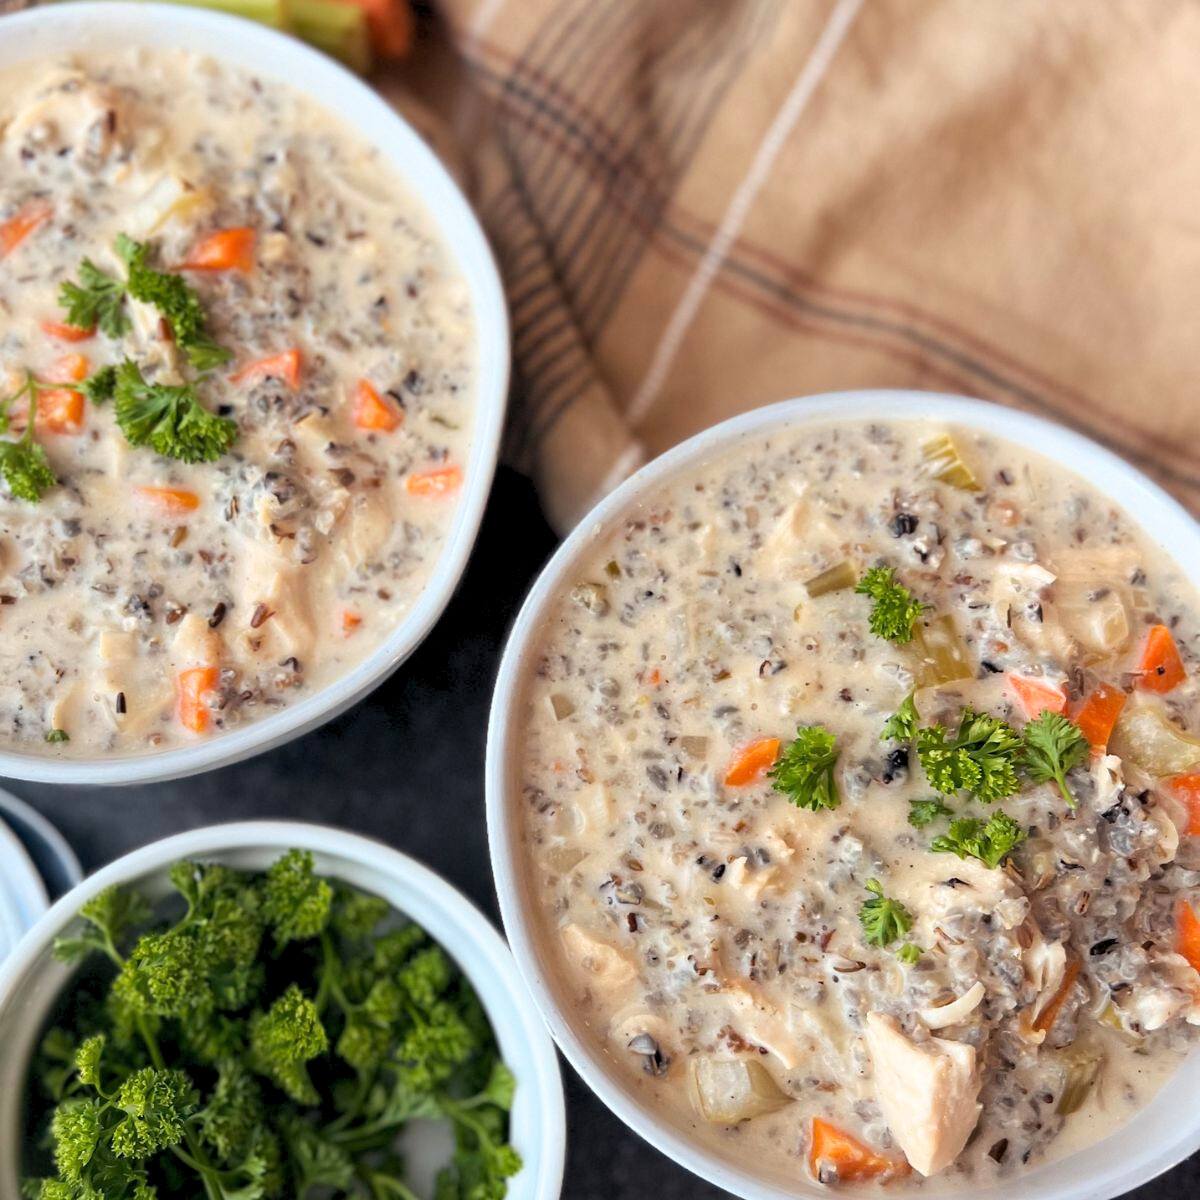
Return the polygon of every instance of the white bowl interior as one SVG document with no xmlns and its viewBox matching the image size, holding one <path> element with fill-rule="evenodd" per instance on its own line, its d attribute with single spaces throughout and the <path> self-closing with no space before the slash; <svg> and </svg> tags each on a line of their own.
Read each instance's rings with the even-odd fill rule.
<svg viewBox="0 0 1200 1200">
<path fill-rule="evenodd" d="M 492 863 L 506 932 L 522 973 L 565 1055 L 591 1088 L 628 1125 L 682 1165 L 746 1200 L 788 1200 L 827 1197 L 830 1191 L 805 1179 L 769 1181 L 701 1146 L 640 1100 L 624 1072 L 611 1062 L 563 1000 L 530 913 L 535 911 L 531 880 L 523 862 L 520 827 L 516 815 L 523 693 L 551 606 L 573 582 L 578 565 L 606 535 L 662 485 L 744 440 L 828 420 L 933 420 L 975 428 L 1008 439 L 1065 466 L 1118 502 L 1180 565 L 1192 583 L 1200 587 L 1200 527 L 1178 503 L 1129 464 L 1084 437 L 1041 419 L 985 402 L 911 391 L 862 391 L 787 401 L 740 415 L 698 435 L 651 462 L 597 506 L 562 545 L 535 584 L 516 621 L 500 668 L 489 724 L 487 759 L 487 806 Z M 1108 1200 L 1157 1175 L 1200 1147 L 1200 1053 L 1197 1049 L 1145 1110 L 1107 1139 L 1067 1158 L 1043 1164 L 1018 1178 L 1021 1200 Z M 1013 1179 L 990 1185 L 950 1186 L 933 1179 L 922 1190 L 928 1197 L 1006 1200 L 1015 1195 Z"/>
<path fill-rule="evenodd" d="M 93 2 L 49 5 L 0 18 L 0 72 L 18 64 L 77 52 L 111 50 L 131 46 L 187 48 L 301 89 L 382 151 L 436 227 L 471 291 L 478 335 L 477 392 L 471 452 L 455 518 L 428 584 L 398 627 L 365 661 L 318 693 L 234 731 L 186 747 L 119 758 L 63 759 L 0 751 L 0 775 L 46 782 L 107 785 L 159 781 L 225 765 L 280 744 L 336 716 L 388 676 L 423 640 L 445 608 L 464 569 L 480 523 L 496 466 L 508 388 L 509 336 L 504 296 L 490 249 L 467 200 L 426 143 L 379 95 L 333 60 L 274 30 L 217 12 L 167 4 Z"/>
<path fill-rule="evenodd" d="M 166 869 L 179 858 L 221 862 L 240 868 L 261 869 L 292 846 L 312 850 L 319 871 L 380 897 L 421 926 L 455 959 L 479 995 L 490 1018 L 504 1059 L 516 1076 L 517 1088 L 511 1118 L 511 1138 L 525 1165 L 509 1185 L 512 1200 L 556 1200 L 560 1189 L 565 1147 L 565 1115 L 560 1076 L 552 1042 L 534 1010 L 506 946 L 486 918 L 449 884 L 415 860 L 369 839 L 316 825 L 274 821 L 213 826 L 165 839 L 116 860 L 57 901 L 0 967 L 0 1148 L 0 1200 L 18 1200 L 19 1145 L 26 1072 L 35 1048 L 35 1038 L 71 971 L 51 956 L 52 940 L 74 922 L 80 905 L 112 883 L 135 883 L 152 895 L 167 893 Z"/>
</svg>

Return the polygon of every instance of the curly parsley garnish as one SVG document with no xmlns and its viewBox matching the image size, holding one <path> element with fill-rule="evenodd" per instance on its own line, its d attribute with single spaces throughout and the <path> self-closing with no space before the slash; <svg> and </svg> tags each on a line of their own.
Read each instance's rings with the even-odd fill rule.
<svg viewBox="0 0 1200 1200">
<path fill-rule="evenodd" d="M 1090 754 L 1090 745 L 1079 727 L 1063 715 L 1044 710 L 1036 719 L 1029 722 L 1024 728 L 1024 743 L 1021 754 L 1021 764 L 1029 778 L 1037 784 L 1054 780 L 1067 804 L 1073 809 L 1078 805 L 1066 782 L 1067 772 L 1084 762 Z"/>
<path fill-rule="evenodd" d="M 872 946 L 886 947 L 909 931 L 913 920 L 912 915 L 902 903 L 885 896 L 882 886 L 877 879 L 867 879 L 865 886 L 871 897 L 863 902 L 858 913 L 866 942 Z"/>
<path fill-rule="evenodd" d="M 71 963 L 96 955 L 107 962 L 88 971 L 90 989 L 105 988 L 106 997 L 68 994 L 31 1074 L 48 1096 L 53 1179 L 25 1180 L 22 1194 L 67 1199 L 88 1196 L 145 1200 L 163 1194 L 251 1199 L 333 1193 L 350 1197 L 410 1197 L 395 1142 L 411 1118 L 444 1119 L 454 1127 L 456 1149 L 437 1181 L 437 1195 L 445 1200 L 500 1199 L 521 1163 L 506 1137 L 514 1085 L 476 995 L 446 954 L 417 925 L 396 925 L 385 902 L 315 876 L 311 854 L 293 849 L 262 874 L 183 862 L 171 868 L 171 881 L 183 899 L 182 917 L 159 922 L 136 890 L 112 887 L 82 906 L 80 932 L 56 943 L 56 954 Z"/>
<path fill-rule="evenodd" d="M 899 947 L 896 951 L 896 957 L 907 964 L 912 965 L 919 961 L 923 953 L 923 948 L 914 943 L 909 942 Z"/>
<path fill-rule="evenodd" d="M 1019 786 L 1016 770 L 1022 738 L 1014 729 L 1001 719 L 968 709 L 963 710 L 957 734 L 952 739 L 943 725 L 937 724 L 918 730 L 916 737 L 916 747 L 921 764 L 930 783 L 939 793 L 949 796 L 966 790 L 985 803 L 991 803 L 1015 793 Z"/>
<path fill-rule="evenodd" d="M 47 731 L 44 737 L 44 741 L 51 744 L 64 743 L 70 740 L 69 735 L 66 730 L 59 728 L 54 728 Z"/>
<path fill-rule="evenodd" d="M 113 381 L 116 421 L 132 446 L 149 446 L 160 454 L 188 463 L 213 461 L 227 451 L 238 434 L 236 421 L 215 415 L 202 407 L 192 385 L 166 385 L 146 382 L 135 362 L 126 359 L 116 370 Z"/>
<path fill-rule="evenodd" d="M 927 798 L 911 801 L 908 818 L 909 824 L 916 828 L 924 828 L 939 818 L 952 815 L 952 811 L 938 798 Z"/>
<path fill-rule="evenodd" d="M 797 731 L 797 736 L 782 752 L 777 760 L 767 773 L 775 790 L 785 795 L 795 806 L 812 810 L 837 808 L 840 802 L 834 776 L 834 768 L 839 754 L 834 735 L 821 726 L 800 726 Z"/>
<path fill-rule="evenodd" d="M 961 858 L 974 857 L 990 868 L 996 868 L 1028 835 L 1015 820 L 1002 811 L 997 811 L 990 816 L 986 824 L 974 817 L 959 818 L 951 822 L 948 832 L 933 839 L 930 846 L 932 851 L 953 853 Z"/>
<path fill-rule="evenodd" d="M 102 270 L 89 258 L 83 258 L 78 274 L 78 282 L 66 281 L 60 286 L 59 303 L 66 311 L 68 324 L 87 331 L 97 327 L 107 336 L 117 340 L 130 330 L 130 321 L 124 307 L 126 288 L 125 283 Z"/>
<path fill-rule="evenodd" d="M 910 693 L 884 725 L 880 740 L 911 741 L 916 734 L 919 717 L 915 705 L 915 694 Z"/>
<path fill-rule="evenodd" d="M 855 587 L 855 593 L 869 596 L 873 601 L 868 625 L 875 635 L 898 644 L 906 644 L 913 639 L 915 621 L 928 606 L 917 600 L 908 589 L 896 581 L 894 567 L 875 567 L 868 570 Z"/>
<path fill-rule="evenodd" d="M 15 497 L 35 504 L 40 500 L 42 493 L 56 484 L 57 480 L 49 465 L 44 448 L 34 438 L 39 388 L 39 384 L 31 373 L 27 373 L 25 383 L 14 393 L 0 400 L 0 435 L 9 431 L 12 405 L 23 397 L 28 397 L 28 406 L 25 431 L 16 441 L 0 440 L 0 472 L 10 492 Z"/>
</svg>

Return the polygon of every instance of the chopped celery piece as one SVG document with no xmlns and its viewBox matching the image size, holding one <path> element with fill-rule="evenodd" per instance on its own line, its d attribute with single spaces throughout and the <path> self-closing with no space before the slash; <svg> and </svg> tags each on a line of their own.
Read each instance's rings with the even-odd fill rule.
<svg viewBox="0 0 1200 1200">
<path fill-rule="evenodd" d="M 732 1124 L 777 1110 L 791 1102 L 790 1097 L 783 1092 L 763 1065 L 754 1059 L 737 1059 L 725 1060 L 703 1055 L 693 1059 L 691 1065 L 696 1106 L 706 1120 L 719 1124 Z"/>
<path fill-rule="evenodd" d="M 322 50 L 360 74 L 366 73 L 372 66 L 372 56 L 365 12 L 359 5 L 342 3 L 337 0 L 282 0 L 288 26 L 296 35 L 315 47 Z"/>
<path fill-rule="evenodd" d="M 956 443 L 950 434 L 941 434 L 922 445 L 922 454 L 925 472 L 935 479 L 957 488 L 970 491 L 979 490 L 979 484 L 974 473 L 962 458 Z"/>
<path fill-rule="evenodd" d="M 942 615 L 926 622 L 918 622 L 915 629 L 912 646 L 916 661 L 914 669 L 915 682 L 919 688 L 938 686 L 960 680 L 973 678 L 975 673 L 968 663 L 966 647 L 956 630 L 950 615 Z"/>
<path fill-rule="evenodd" d="M 288 25 L 281 0 L 174 0 L 174 2 L 191 7 L 205 8 L 240 16 L 277 29 L 287 29 Z"/>
<path fill-rule="evenodd" d="M 1126 704 L 1109 739 L 1108 752 L 1134 764 L 1152 775 L 1160 777 L 1192 770 L 1200 763 L 1200 740 L 1189 735 L 1171 722 L 1160 702 L 1135 693 Z"/>
<path fill-rule="evenodd" d="M 1103 1056 L 1093 1050 L 1076 1046 L 1063 1054 L 1066 1070 L 1065 1082 L 1056 1110 L 1059 1116 L 1069 1116 L 1082 1106 L 1095 1082 L 1103 1062 Z"/>
<path fill-rule="evenodd" d="M 806 581 L 804 585 L 810 598 L 815 598 L 825 594 L 854 587 L 858 579 L 858 574 L 853 564 L 848 560 L 842 560 L 834 566 Z"/>
</svg>

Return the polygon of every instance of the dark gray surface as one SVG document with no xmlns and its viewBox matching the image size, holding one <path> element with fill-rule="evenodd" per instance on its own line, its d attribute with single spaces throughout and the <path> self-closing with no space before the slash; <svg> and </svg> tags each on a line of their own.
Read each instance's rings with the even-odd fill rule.
<svg viewBox="0 0 1200 1200">
<path fill-rule="evenodd" d="M 13 782 L 10 790 L 34 803 L 64 832 L 88 870 L 159 837 L 216 822 L 266 817 L 308 820 L 342 826 L 387 842 L 430 864 L 498 920 L 487 854 L 483 807 L 483 753 L 490 695 L 503 639 L 528 586 L 555 545 L 527 482 L 502 470 L 480 540 L 463 585 L 431 637 L 388 683 L 354 709 L 316 732 L 260 758 L 196 778 L 160 785 L 119 790 L 60 788 Z M 672 1164 L 618 1122 L 563 1064 L 568 1099 L 569 1147 L 564 1197 L 570 1200 L 712 1200 L 725 1195 Z M 1199 1200 L 1200 1158 L 1196 1158 L 1134 1194 L 1140 1200 Z"/>
</svg>

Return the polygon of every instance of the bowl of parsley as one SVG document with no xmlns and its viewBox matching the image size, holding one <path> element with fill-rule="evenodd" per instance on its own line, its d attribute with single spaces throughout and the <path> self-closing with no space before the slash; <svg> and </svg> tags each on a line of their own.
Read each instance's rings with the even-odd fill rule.
<svg viewBox="0 0 1200 1200">
<path fill-rule="evenodd" d="M 169 838 L 129 854 L 92 876 L 56 903 L 0 968 L 0 1198 L 144 1200 L 169 1194 L 245 1200 L 337 1194 L 377 1200 L 435 1195 L 440 1200 L 552 1199 L 560 1193 L 565 1137 L 561 1083 L 551 1041 L 530 1005 L 503 941 L 483 916 L 447 883 L 410 858 L 366 838 L 290 821 L 212 826 Z"/>
</svg>

